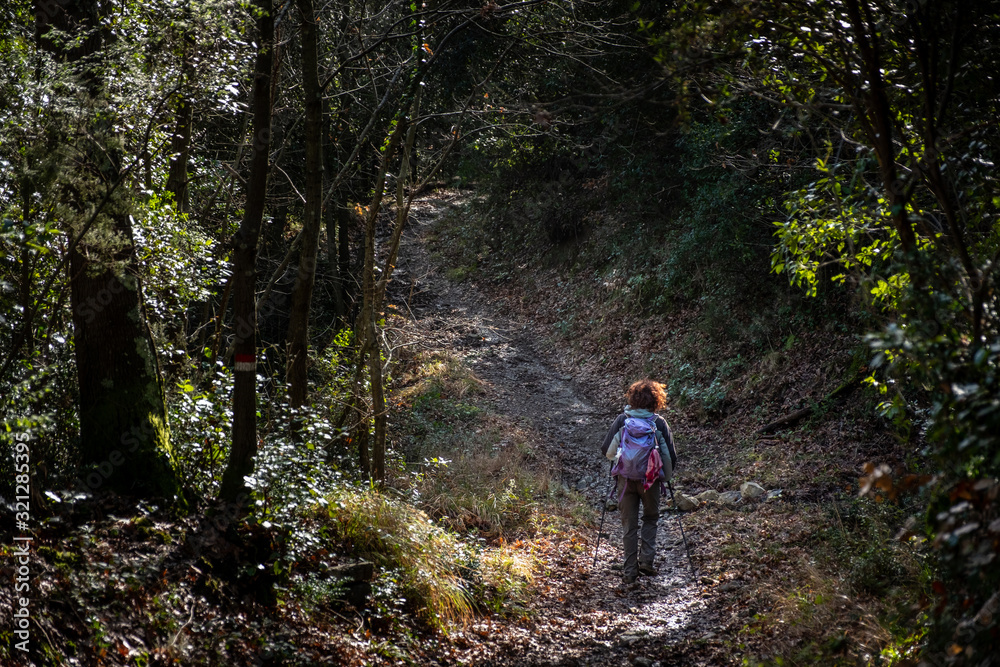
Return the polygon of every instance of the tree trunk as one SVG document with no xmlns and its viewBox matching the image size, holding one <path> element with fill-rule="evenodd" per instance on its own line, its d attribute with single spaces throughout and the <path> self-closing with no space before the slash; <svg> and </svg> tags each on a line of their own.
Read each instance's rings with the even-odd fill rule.
<svg viewBox="0 0 1000 667">
<path fill-rule="evenodd" d="M 318 23 L 311 0 L 297 0 L 302 22 L 302 48 L 303 88 L 305 101 L 305 207 L 298 273 L 293 292 L 289 326 L 286 371 L 290 406 L 294 409 L 306 404 L 308 396 L 307 372 L 308 368 L 308 329 L 311 301 L 316 277 L 319 232 L 322 216 L 323 181 L 322 136 L 322 94 L 318 74 Z"/>
<path fill-rule="evenodd" d="M 187 212 L 189 208 L 188 185 L 188 166 L 193 126 L 193 104 L 188 98 L 182 97 L 178 102 L 175 128 L 171 141 L 171 154 L 165 190 L 173 194 L 176 210 L 180 212 Z"/>
<path fill-rule="evenodd" d="M 235 378 L 233 400 L 233 426 L 232 447 L 220 490 L 220 499 L 236 502 L 247 490 L 244 478 L 252 474 L 257 450 L 256 419 L 256 356 L 255 269 L 257 246 L 264 211 L 269 167 L 273 49 L 274 24 L 271 0 L 257 0 L 259 40 L 254 72 L 252 133 L 253 138 L 250 176 L 246 184 L 247 192 L 245 212 L 238 232 L 234 237 L 234 260 L 233 287 L 235 347 Z"/>
<path fill-rule="evenodd" d="M 102 217 L 93 232 L 80 220 L 69 222 L 69 236 L 78 241 L 70 253 L 70 291 L 79 391 L 81 459 L 86 471 L 81 482 L 89 489 L 105 488 L 141 497 L 170 497 L 178 493 L 179 486 L 170 451 L 169 436 L 162 384 L 153 342 L 146 323 L 130 218 L 130 202 L 121 192 L 121 154 L 114 146 L 112 109 L 102 102 L 103 78 L 98 59 L 89 58 L 101 50 L 101 4 L 95 0 L 79 0 L 68 5 L 36 2 L 36 33 L 40 46 L 61 60 L 79 65 L 76 72 L 96 112 L 73 143 L 80 149 L 64 192 L 68 204 L 83 215 L 103 201 Z M 52 28 L 62 30 L 79 39 L 67 42 L 46 36 Z"/>
<path fill-rule="evenodd" d="M 414 148 L 420 97 L 418 88 L 411 110 L 409 126 L 403 146 L 396 190 L 396 217 L 382 276 L 374 288 L 373 312 L 378 313 L 381 309 L 398 254 L 403 229 L 407 220 L 411 200 L 404 197 L 406 178 L 412 173 L 413 163 L 408 159 Z M 370 323 L 370 332 L 368 337 L 371 342 L 369 362 L 374 425 L 374 441 L 372 445 L 372 457 L 373 477 L 380 482 L 385 480 L 385 462 L 387 431 L 387 412 L 384 396 L 381 347 L 375 331 L 374 316 Z"/>
<path fill-rule="evenodd" d="M 371 342 L 369 349 L 369 375 L 371 388 L 372 410 L 374 425 L 374 440 L 371 444 L 371 475 L 373 479 L 380 483 L 385 481 L 385 463 L 387 424 L 386 405 L 384 395 L 381 346 L 378 341 L 374 321 L 370 321 L 368 338 Z"/>
<path fill-rule="evenodd" d="M 377 216 L 381 206 L 388 165 L 388 161 L 395 152 L 406 124 L 403 118 L 399 118 L 396 126 L 384 151 L 375 183 L 375 194 L 366 216 L 364 262 L 362 271 L 363 281 L 363 299 L 362 308 L 355 327 L 359 348 L 358 371 L 368 365 L 370 379 L 374 381 L 376 377 L 375 365 L 378 367 L 378 386 L 372 385 L 373 398 L 376 391 L 381 392 L 381 350 L 375 334 L 376 282 L 374 273 L 375 261 L 375 237 Z M 368 419 L 363 419 L 355 433 L 355 440 L 365 445 L 364 449 L 359 450 L 359 461 L 362 466 L 362 470 L 366 471 L 369 464 L 368 451 Z M 379 434 L 378 420 L 384 417 L 384 404 L 381 413 L 379 406 L 373 404 L 373 412 L 376 424 L 376 439 Z M 384 480 L 384 468 L 380 471 L 372 467 L 372 478 L 379 482 Z M 384 455 L 384 438 L 383 451 L 379 452 L 379 442 L 377 438 L 372 452 L 376 461 Z M 359 404 L 360 382 L 355 382 L 355 399 Z M 364 440 L 359 439 L 359 429 L 364 429 Z M 371 360 L 367 360 L 366 355 L 372 355 Z"/>
<path fill-rule="evenodd" d="M 194 47 L 191 18 L 191 0 L 186 0 L 184 10 L 185 27 L 182 39 L 184 44 L 181 59 L 179 90 L 174 132 L 171 138 L 170 157 L 167 182 L 164 189 L 173 194 L 176 210 L 187 213 L 189 209 L 188 188 L 188 167 L 192 137 L 194 105 L 192 99 L 188 96 L 186 88 L 190 84 L 194 74 L 191 58 Z"/>
<path fill-rule="evenodd" d="M 327 261 L 333 277 L 335 313 L 338 321 L 337 327 L 338 331 L 346 321 L 346 305 L 343 284 L 344 279 L 340 271 L 338 252 L 338 219 L 340 215 L 340 207 L 329 205 L 325 218 L 327 237 Z"/>
<path fill-rule="evenodd" d="M 341 294 L 344 305 L 344 314 L 345 320 L 349 320 L 353 310 L 351 306 L 355 292 L 353 288 L 354 280 L 351 271 L 350 238 L 349 226 L 351 221 L 351 211 L 346 208 L 336 207 L 337 231 L 338 273 L 340 281 Z"/>
<path fill-rule="evenodd" d="M 80 392 L 81 457 L 84 465 L 95 467 L 83 480 L 90 489 L 105 485 L 117 491 L 139 496 L 171 496 L 177 493 L 178 485 L 170 452 L 168 427 L 162 385 L 152 340 L 145 322 L 140 281 L 133 275 L 110 268 L 99 269 L 93 259 L 103 249 L 82 242 L 70 256 L 71 298 L 75 334 L 74 340 Z M 117 213 L 112 219 L 115 231 L 131 234 L 127 217 Z M 130 244 L 114 258 L 134 265 L 134 246 Z"/>
<path fill-rule="evenodd" d="M 869 88 L 862 94 L 865 108 L 860 110 L 869 119 L 865 126 L 879 163 L 881 179 L 890 208 L 890 216 L 897 231 L 903 251 L 909 253 L 916 249 L 916 236 L 906 210 L 907 198 L 902 182 L 898 177 L 895 150 L 892 139 L 892 109 L 888 99 L 881 60 L 881 48 L 879 33 L 863 18 L 872 14 L 865 0 L 846 0 L 846 5 L 865 70 L 863 76 Z"/>
</svg>

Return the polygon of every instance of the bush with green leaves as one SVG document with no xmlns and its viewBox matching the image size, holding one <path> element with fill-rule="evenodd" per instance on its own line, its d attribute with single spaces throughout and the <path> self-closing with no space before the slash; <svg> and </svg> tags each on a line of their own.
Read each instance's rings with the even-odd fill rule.
<svg viewBox="0 0 1000 667">
<path fill-rule="evenodd" d="M 186 485 L 201 497 L 213 498 L 217 495 L 228 456 L 232 425 L 232 409 L 231 400 L 233 384 L 233 373 L 220 362 L 215 365 L 214 373 L 207 374 L 198 387 L 188 379 L 176 383 L 174 390 L 168 393 L 168 412 L 170 421 L 172 446 L 179 471 Z"/>
<path fill-rule="evenodd" d="M 989 286 L 978 340 L 970 336 L 967 315 L 970 311 L 969 292 L 962 278 L 962 268 L 928 257 L 911 261 L 914 286 L 903 292 L 904 317 L 871 340 L 880 357 L 909 386 L 927 387 L 932 405 L 926 418 L 924 455 L 933 467 L 929 490 L 933 497 L 927 509 L 928 538 L 936 549 L 940 570 L 935 592 L 940 598 L 929 646 L 930 653 L 975 664 L 997 641 L 1000 625 L 996 592 L 1000 587 L 1000 471 L 1000 295 L 996 289 L 1000 273 L 995 267 L 983 267 L 983 281 Z"/>
</svg>

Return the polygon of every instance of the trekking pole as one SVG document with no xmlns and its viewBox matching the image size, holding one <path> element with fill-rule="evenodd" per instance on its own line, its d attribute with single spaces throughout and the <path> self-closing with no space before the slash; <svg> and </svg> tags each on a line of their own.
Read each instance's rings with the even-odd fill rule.
<svg viewBox="0 0 1000 667">
<path fill-rule="evenodd" d="M 612 477 L 609 470 L 608 485 L 607 483 L 606 492 L 602 498 L 602 503 L 603 507 L 597 542 L 595 549 L 594 559 L 592 567 L 596 567 L 600 542 L 602 535 L 604 522 L 607 510 L 608 498 L 610 495 L 610 486 Z"/>
<path fill-rule="evenodd" d="M 696 572 L 684 531 L 682 522 L 679 514 L 677 517 L 679 526 L 692 574 L 692 578 L 696 578 Z M 671 480 L 667 480 L 667 486 L 670 492 L 670 496 L 676 510 L 677 506 L 674 496 Z"/>
</svg>

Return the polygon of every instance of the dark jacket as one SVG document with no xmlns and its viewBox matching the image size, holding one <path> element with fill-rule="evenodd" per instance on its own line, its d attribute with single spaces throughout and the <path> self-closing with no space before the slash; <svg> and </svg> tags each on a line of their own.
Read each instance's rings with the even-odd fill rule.
<svg viewBox="0 0 1000 667">
<path fill-rule="evenodd" d="M 665 442 L 668 453 L 670 458 L 671 470 L 676 470 L 677 456 L 670 428 L 663 417 L 656 415 L 655 426 Z M 601 449 L 602 455 L 607 456 L 608 450 L 616 436 L 624 425 L 625 420 L 627 415 L 623 412 L 615 420 L 611 426 L 602 444 Z M 626 406 L 626 411 L 631 411 L 630 407 Z M 639 415 L 628 415 L 631 416 L 641 416 Z"/>
</svg>

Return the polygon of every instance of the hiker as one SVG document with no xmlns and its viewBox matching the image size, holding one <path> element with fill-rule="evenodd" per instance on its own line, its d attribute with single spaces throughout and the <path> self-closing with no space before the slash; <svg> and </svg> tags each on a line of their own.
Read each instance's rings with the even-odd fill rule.
<svg viewBox="0 0 1000 667">
<path fill-rule="evenodd" d="M 623 527 L 625 560 L 623 566 L 623 582 L 628 584 L 634 583 L 640 574 L 652 576 L 657 574 L 654 563 L 659 506 L 664 480 L 669 480 L 676 465 L 677 458 L 669 426 L 657 412 L 666 406 L 666 395 L 662 385 L 648 378 L 632 384 L 625 393 L 626 405 L 623 413 L 616 418 L 603 441 L 601 452 L 609 459 L 615 462 L 611 472 L 616 478 L 616 493 Z M 639 509 L 640 500 L 643 506 L 640 548 Z"/>
</svg>

